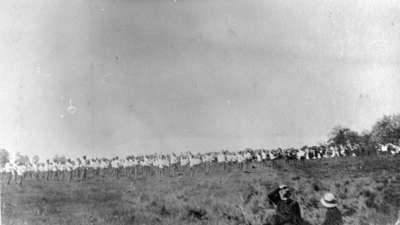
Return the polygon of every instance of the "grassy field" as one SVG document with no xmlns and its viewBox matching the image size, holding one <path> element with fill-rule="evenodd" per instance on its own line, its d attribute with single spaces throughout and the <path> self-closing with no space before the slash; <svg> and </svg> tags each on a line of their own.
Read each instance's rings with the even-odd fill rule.
<svg viewBox="0 0 400 225">
<path fill-rule="evenodd" d="M 334 192 L 339 199 L 341 212 L 345 215 L 346 224 L 375 225 L 395 224 L 400 206 L 400 158 L 352 158 L 333 160 L 308 161 L 298 165 L 290 165 L 280 162 L 276 168 L 258 166 L 246 172 L 235 170 L 228 172 L 219 172 L 207 175 L 199 174 L 193 177 L 184 176 L 172 177 L 154 177 L 136 180 L 107 178 L 94 178 L 84 183 L 75 183 L 26 181 L 23 187 L 2 184 L 1 192 L 2 206 L 2 224 L 42 224 L 51 225 L 105 224 L 109 225 L 138 224 L 156 225 L 161 224 L 187 225 L 192 224 L 238 224 L 263 224 L 265 217 L 273 213 L 274 209 L 266 200 L 267 193 L 281 183 L 287 183 L 295 189 L 293 198 L 300 203 L 303 217 L 312 224 L 321 224 L 325 213 L 319 202 L 320 197 L 328 190 Z"/>
</svg>

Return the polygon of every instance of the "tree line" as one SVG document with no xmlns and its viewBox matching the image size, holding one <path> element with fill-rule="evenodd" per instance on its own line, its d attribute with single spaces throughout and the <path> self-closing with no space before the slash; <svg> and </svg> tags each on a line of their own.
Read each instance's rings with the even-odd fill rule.
<svg viewBox="0 0 400 225">
<path fill-rule="evenodd" d="M 337 145 L 344 145 L 348 143 L 353 144 L 357 144 L 366 150 L 374 150 L 378 144 L 390 144 L 400 145 L 400 114 L 394 114 L 392 115 L 386 115 L 381 118 L 377 121 L 375 123 L 370 130 L 367 130 L 360 133 L 351 129 L 347 127 L 339 126 L 334 127 L 330 133 L 329 136 L 328 142 L 333 143 Z"/>
<path fill-rule="evenodd" d="M 394 114 L 392 115 L 386 115 L 381 118 L 377 120 L 370 130 L 364 131 L 360 133 L 351 129 L 347 127 L 341 126 L 337 126 L 333 128 L 329 134 L 327 142 L 332 143 L 336 145 L 357 144 L 361 146 L 364 150 L 369 151 L 375 151 L 377 144 L 385 144 L 392 143 L 390 144 L 400 145 L 400 114 Z M 4 167 L 6 163 L 10 161 L 10 153 L 5 149 L 0 149 L 0 168 Z M 29 157 L 16 152 L 16 157 L 15 162 L 24 164 L 30 161 Z M 60 162 L 66 161 L 66 157 L 64 156 L 55 155 L 52 160 Z M 39 162 L 39 156 L 36 155 L 32 157 L 32 163 L 36 163 Z"/>
</svg>

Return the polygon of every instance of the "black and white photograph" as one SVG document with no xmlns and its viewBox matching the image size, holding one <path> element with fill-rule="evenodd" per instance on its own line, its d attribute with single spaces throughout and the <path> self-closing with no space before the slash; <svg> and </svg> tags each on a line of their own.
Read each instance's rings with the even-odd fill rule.
<svg viewBox="0 0 400 225">
<path fill-rule="evenodd" d="M 0 156 L 0 225 L 400 225 L 400 1 L 396 0 L 0 0 Z"/>
</svg>

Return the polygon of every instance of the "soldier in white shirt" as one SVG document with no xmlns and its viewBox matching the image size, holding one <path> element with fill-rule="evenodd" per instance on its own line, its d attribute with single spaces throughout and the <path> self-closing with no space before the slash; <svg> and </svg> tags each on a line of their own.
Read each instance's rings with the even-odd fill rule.
<svg viewBox="0 0 400 225">
<path fill-rule="evenodd" d="M 52 169 L 53 180 L 59 181 L 59 171 L 58 173 L 59 168 L 58 168 L 59 166 L 57 161 L 55 160 L 54 159 L 51 167 Z"/>
<path fill-rule="evenodd" d="M 61 179 L 61 181 L 63 181 L 65 177 L 66 170 L 66 166 L 65 162 L 61 162 L 58 164 L 59 174 L 59 175 Z"/>
<path fill-rule="evenodd" d="M 127 171 L 126 170 L 128 166 L 127 165 L 128 163 L 126 159 L 119 159 L 118 162 L 118 164 L 120 176 L 126 176 L 127 172 L 126 174 Z"/>
<path fill-rule="evenodd" d="M 45 165 L 44 164 L 44 169 L 45 173 L 46 181 L 50 181 L 49 180 L 51 177 L 51 164 L 49 160 L 50 159 L 47 159 Z"/>
<path fill-rule="evenodd" d="M 34 175 L 37 181 L 38 179 L 39 181 L 40 176 L 39 165 L 39 163 L 37 162 L 33 164 L 32 167 L 32 172 Z"/>
<path fill-rule="evenodd" d="M 263 167 L 267 166 L 267 159 L 268 159 L 265 149 L 262 149 L 261 151 L 261 155 L 263 163 Z"/>
<path fill-rule="evenodd" d="M 97 159 L 92 159 L 91 166 L 91 167 L 93 170 L 95 175 L 98 176 L 100 173 L 100 167 L 99 160 Z"/>
<path fill-rule="evenodd" d="M 87 175 L 88 169 L 90 166 L 90 160 L 85 157 L 87 156 L 83 156 L 82 169 L 82 175 L 81 179 L 82 181 L 86 181 L 87 179 Z"/>
<path fill-rule="evenodd" d="M 262 162 L 262 157 L 260 152 L 257 152 L 255 153 L 257 162 L 260 163 Z"/>
<path fill-rule="evenodd" d="M 170 169 L 169 167 L 169 172 L 170 176 L 175 176 L 175 171 L 178 170 L 179 165 L 178 167 L 179 160 L 177 156 L 176 157 L 175 153 L 174 153 L 167 155 L 167 159 L 169 160 Z"/>
<path fill-rule="evenodd" d="M 15 168 L 14 166 L 15 165 L 10 162 L 7 162 L 5 166 L 5 171 L 7 175 L 6 174 L 7 178 L 7 184 L 9 185 L 13 177 Z"/>
<path fill-rule="evenodd" d="M 82 162 L 80 158 L 77 158 L 76 161 L 74 169 L 75 173 L 75 176 L 79 179 L 81 176 L 81 172 L 82 168 L 81 165 L 82 167 Z"/>
<path fill-rule="evenodd" d="M 38 167 L 39 171 L 39 179 L 44 179 L 46 178 L 46 174 L 45 163 L 39 163 Z"/>
<path fill-rule="evenodd" d="M 185 173 L 186 168 L 189 167 L 189 159 L 187 155 L 181 155 L 180 158 L 180 169 L 182 173 Z"/>
<path fill-rule="evenodd" d="M 244 165 L 245 159 L 242 153 L 238 152 L 237 155 L 238 168 L 241 170 L 245 169 L 244 168 Z"/>
<path fill-rule="evenodd" d="M 133 157 L 128 157 L 126 160 L 125 164 L 126 168 L 124 169 L 126 169 L 126 173 L 128 177 L 130 177 L 134 176 L 134 172 L 136 164 L 135 165 L 135 161 Z"/>
<path fill-rule="evenodd" d="M 137 176 L 138 162 L 136 158 L 134 156 L 131 160 L 132 169 L 132 173 L 135 179 Z"/>
<path fill-rule="evenodd" d="M 19 185 L 20 186 L 22 186 L 22 182 L 25 174 L 26 172 L 26 165 L 22 163 L 18 163 L 16 167 L 16 170 L 15 183 Z"/>
<path fill-rule="evenodd" d="M 226 167 L 226 156 L 224 152 L 219 152 L 217 156 L 217 160 L 218 164 L 219 165 L 222 165 L 223 170 L 225 171 Z M 220 166 L 218 166 L 220 167 L 222 167 Z"/>
<path fill-rule="evenodd" d="M 99 176 L 100 176 L 104 177 L 105 171 L 105 170 L 107 167 L 104 157 L 103 159 L 99 159 L 98 165 L 99 167 Z"/>
<path fill-rule="evenodd" d="M 67 174 L 68 172 L 68 178 L 69 184 L 72 180 L 73 176 L 73 171 L 74 167 L 73 163 L 71 159 L 67 159 L 67 163 L 66 161 L 65 168 Z"/>
<path fill-rule="evenodd" d="M 247 169 L 251 169 L 252 161 L 252 156 L 249 150 L 246 150 L 244 154 L 245 162 L 245 168 Z"/>
<path fill-rule="evenodd" d="M 111 163 L 112 171 L 112 176 L 118 178 L 119 178 L 119 161 L 118 157 L 117 157 L 113 159 Z"/>
</svg>

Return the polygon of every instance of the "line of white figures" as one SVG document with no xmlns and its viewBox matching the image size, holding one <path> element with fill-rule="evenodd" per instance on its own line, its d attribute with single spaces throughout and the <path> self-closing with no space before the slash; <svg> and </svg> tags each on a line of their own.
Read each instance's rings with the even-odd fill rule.
<svg viewBox="0 0 400 225">
<path fill-rule="evenodd" d="M 243 151 L 235 152 L 224 151 L 199 154 L 193 154 L 189 152 L 178 154 L 173 153 L 167 154 L 156 154 L 137 156 L 132 155 L 124 158 L 115 157 L 110 159 L 104 158 L 92 158 L 90 159 L 85 156 L 74 160 L 67 158 L 56 158 L 52 160 L 48 159 L 44 162 L 32 162 L 18 159 L 14 162 L 7 162 L 0 170 L 3 180 L 6 179 L 6 184 L 11 184 L 13 180 L 18 184 L 22 185 L 22 181 L 26 178 L 33 178 L 47 181 L 52 180 L 58 181 L 67 179 L 70 182 L 74 180 L 82 181 L 94 176 L 112 176 L 118 178 L 122 176 L 133 178 L 152 176 L 160 176 L 193 175 L 200 172 L 209 173 L 213 171 L 224 170 L 232 168 L 237 168 L 245 170 L 257 163 L 263 166 L 274 166 L 277 160 L 282 160 L 288 163 L 306 160 L 314 160 L 326 158 L 353 157 L 371 154 L 357 144 L 337 145 L 330 144 L 310 147 L 306 146 L 300 149 L 291 148 L 285 149 L 280 148 L 271 150 L 262 149 L 256 150 L 248 149 Z M 378 154 L 395 156 L 400 154 L 400 146 L 390 144 L 380 145 L 376 146 L 375 150 Z"/>
</svg>

